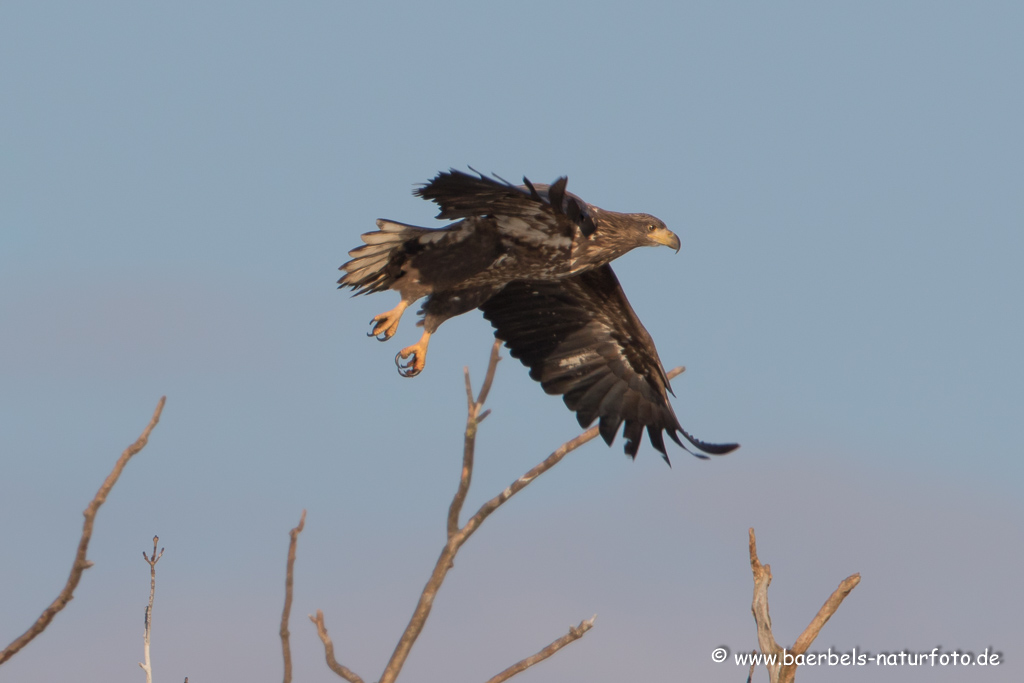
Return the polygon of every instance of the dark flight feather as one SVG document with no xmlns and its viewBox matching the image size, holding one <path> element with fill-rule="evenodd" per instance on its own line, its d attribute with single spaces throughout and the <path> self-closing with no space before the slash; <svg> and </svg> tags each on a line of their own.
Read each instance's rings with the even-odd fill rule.
<svg viewBox="0 0 1024 683">
<path fill-rule="evenodd" d="M 609 445 L 624 421 L 625 453 L 635 458 L 645 426 L 653 446 L 668 460 L 661 432 L 665 431 L 678 443 L 677 431 L 699 450 L 711 454 L 725 454 L 735 449 L 737 444 L 709 444 L 693 438 L 680 426 L 668 400 L 669 382 L 650 336 L 630 306 L 610 266 L 606 265 L 562 280 L 547 282 L 512 282 L 479 307 L 495 328 L 495 336 L 505 342 L 512 356 L 530 368 L 530 375 L 550 394 L 559 394 L 584 428 L 599 418 L 599 433 Z"/>
<path fill-rule="evenodd" d="M 452 220 L 471 217 L 500 215 L 533 219 L 540 210 L 557 219 L 563 234 L 570 235 L 577 226 L 583 235 L 588 237 L 596 231 L 596 224 L 586 210 L 581 200 L 566 191 L 567 177 L 561 177 L 549 186 L 538 188 L 524 177 L 524 186 L 518 187 L 505 181 L 480 174 L 475 176 L 453 169 L 446 173 L 441 173 L 429 183 L 414 191 L 416 195 L 435 202 L 441 209 L 436 218 Z"/>
</svg>

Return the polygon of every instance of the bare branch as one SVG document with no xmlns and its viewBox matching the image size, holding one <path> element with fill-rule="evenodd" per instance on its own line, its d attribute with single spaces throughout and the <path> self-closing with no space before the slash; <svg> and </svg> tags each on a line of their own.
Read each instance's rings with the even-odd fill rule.
<svg viewBox="0 0 1024 683">
<path fill-rule="evenodd" d="M 290 634 L 288 626 L 293 597 L 293 572 L 296 553 L 298 535 L 303 531 L 307 510 L 303 510 L 298 526 L 290 530 L 290 542 L 287 560 L 285 601 L 281 620 L 280 635 L 282 643 L 284 666 L 284 683 L 291 683 L 292 677 L 292 664 L 290 646 Z"/>
<path fill-rule="evenodd" d="M 860 574 L 856 573 L 843 580 L 822 606 L 814 618 L 797 639 L 791 650 L 794 655 L 806 652 L 823 627 L 835 612 L 846 597 L 860 583 Z"/>
<path fill-rule="evenodd" d="M 754 528 L 749 528 L 749 549 L 750 561 L 755 584 L 752 610 L 757 628 L 759 645 L 763 654 L 777 655 L 776 663 L 766 665 L 771 683 L 790 683 L 794 681 L 797 665 L 794 663 L 783 666 L 781 662 L 783 649 L 775 640 L 772 630 L 767 597 L 767 591 L 772 579 L 770 565 L 762 565 L 757 555 Z M 824 625 L 835 612 L 844 599 L 860 583 L 860 574 L 854 574 L 842 581 L 839 586 L 826 601 L 812 620 L 797 639 L 789 653 L 794 656 L 805 653 Z"/>
<path fill-rule="evenodd" d="M 459 484 L 449 508 L 447 519 L 447 533 L 449 540 L 458 530 L 458 520 L 471 483 L 474 459 L 476 430 L 479 423 L 477 415 L 480 406 L 473 399 L 469 370 L 467 366 L 464 370 L 468 400 L 467 421 L 464 436 L 464 452 Z"/>
<path fill-rule="evenodd" d="M 771 621 L 769 613 L 767 590 L 772 578 L 770 565 L 762 565 L 757 555 L 755 529 L 749 528 L 749 550 L 750 562 L 754 580 L 754 590 L 752 606 L 752 610 L 757 628 L 757 634 L 759 646 L 762 653 L 768 655 L 781 655 L 782 649 L 775 640 L 771 628 Z M 776 683 L 782 663 L 766 664 L 768 669 L 770 681 Z"/>
<path fill-rule="evenodd" d="M 476 513 L 471 517 L 460 531 L 461 540 L 459 546 L 482 524 L 485 519 L 509 499 L 524 488 L 541 475 L 559 463 L 564 457 L 584 444 L 594 439 L 599 432 L 596 426 L 565 443 L 552 453 L 543 461 L 516 480 L 499 494 L 482 505 Z"/>
<path fill-rule="evenodd" d="M 468 368 L 464 370 L 467 400 L 467 424 L 464 441 L 463 465 L 458 488 L 450 506 L 447 521 L 447 541 L 442 549 L 410 619 L 378 683 L 393 683 L 399 674 L 432 609 L 433 602 L 460 548 L 490 514 L 542 474 L 560 462 L 569 453 L 598 436 L 597 425 L 566 442 L 544 460 L 486 503 L 460 529 L 458 520 L 471 484 L 477 426 L 490 412 L 481 410 L 492 386 L 499 355 L 500 342 L 496 341 L 493 346 L 484 382 L 478 395 L 474 400 Z M 526 662 L 540 661 L 581 636 L 592 627 L 592 619 L 581 623 L 568 634 L 532 657 L 499 674 L 506 677 L 491 680 L 504 680 L 518 672 L 506 673 Z M 325 647 L 328 664 L 334 672 L 350 681 L 360 681 L 360 678 L 334 660 L 333 645 L 327 635 L 322 613 L 318 611 L 317 618 L 309 617 L 317 627 Z M 670 379 L 682 373 L 686 368 L 677 367 L 666 373 Z"/>
<path fill-rule="evenodd" d="M 333 671 L 339 676 L 352 683 L 364 683 L 362 678 L 347 668 L 336 661 L 334 654 L 334 648 L 333 643 L 329 636 L 325 625 L 322 611 L 318 609 L 316 617 L 309 616 L 310 620 L 316 625 L 319 636 L 324 646 L 326 661 L 329 667 Z"/>
<path fill-rule="evenodd" d="M 138 439 L 123 452 L 112 470 L 84 512 L 85 519 L 81 536 L 72 568 L 65 586 L 56 599 L 42 613 L 33 625 L 24 633 L 9 644 L 0 654 L 0 664 L 4 663 L 46 629 L 57 613 L 61 611 L 71 599 L 85 569 L 93 565 L 87 558 L 87 552 L 92 533 L 96 515 L 130 459 L 145 447 L 151 432 L 159 421 L 167 397 L 161 397 L 150 421 Z"/>
<path fill-rule="evenodd" d="M 486 518 L 511 497 L 520 491 L 538 477 L 559 463 L 568 454 L 597 437 L 600 429 L 595 425 L 576 437 L 566 442 L 544 460 L 521 477 L 499 494 L 484 504 L 460 531 L 465 534 L 462 543 L 473 533 Z M 685 371 L 685 367 L 679 366 L 668 372 L 667 376 L 671 379 Z"/>
<path fill-rule="evenodd" d="M 434 599 L 449 570 L 453 565 L 454 558 L 464 539 L 461 530 L 444 545 L 433 571 L 421 594 L 413 614 L 396 647 L 378 683 L 392 683 L 397 677 L 414 643 L 420 634 L 430 613 Z"/>
<path fill-rule="evenodd" d="M 501 342 L 496 339 L 492 347 L 487 371 L 484 382 L 476 400 L 476 404 L 481 406 L 485 403 L 492 385 L 497 364 L 501 360 L 500 353 Z"/>
<path fill-rule="evenodd" d="M 594 426 L 572 439 L 566 442 L 544 460 L 521 477 L 499 494 L 484 504 L 462 529 L 465 536 L 463 542 L 473 533 L 486 518 L 506 501 L 538 477 L 556 465 L 568 454 L 598 436 L 598 426 Z M 685 367 L 679 366 L 668 372 L 667 376 L 671 379 L 685 371 Z"/>
<path fill-rule="evenodd" d="M 410 621 L 402 635 L 378 683 L 393 683 L 403 666 L 414 643 L 422 631 L 437 593 L 453 563 L 455 556 L 461 547 L 491 513 L 534 480 L 557 464 L 569 453 L 597 436 L 599 430 L 596 426 L 564 444 L 540 463 L 499 494 L 484 504 L 467 522 L 462 528 L 457 528 L 457 519 L 467 492 L 472 471 L 472 447 L 475 441 L 475 429 L 477 421 L 467 422 L 467 434 L 462 477 L 456 496 L 449 511 L 448 523 L 449 537 L 437 560 L 433 571 L 424 588 Z M 498 342 L 493 347 L 487 378 L 477 401 L 470 409 L 471 415 L 483 405 L 479 398 L 485 398 L 492 382 L 494 369 L 498 360 Z M 674 376 L 683 371 L 678 367 L 669 376 Z M 453 523 L 457 530 L 452 532 Z"/>
<path fill-rule="evenodd" d="M 146 674 L 146 679 L 147 683 L 152 683 L 152 670 L 150 654 L 151 634 L 151 624 L 152 614 L 155 592 L 155 568 L 156 564 L 162 556 L 164 549 L 161 549 L 157 554 L 158 536 L 153 536 L 153 553 L 151 557 L 143 551 L 144 558 L 151 569 L 151 587 L 148 604 L 145 612 L 144 625 L 144 663 L 138 663 Z"/>
<path fill-rule="evenodd" d="M 580 638 L 593 627 L 596 616 L 583 621 L 577 627 L 571 627 L 568 633 L 533 655 L 522 660 L 511 666 L 487 681 L 487 683 L 502 683 L 528 668 L 551 656 L 570 643 Z"/>
<path fill-rule="evenodd" d="M 467 397 L 467 410 L 472 413 L 475 402 L 473 395 L 469 370 L 469 366 L 464 366 L 464 378 Z"/>
<path fill-rule="evenodd" d="M 468 366 L 464 369 L 468 406 L 467 422 L 464 439 L 464 454 L 459 486 L 450 506 L 447 521 L 447 532 L 450 539 L 458 530 L 459 518 L 471 482 L 477 426 L 491 411 L 480 413 L 492 385 L 497 365 L 501 358 L 499 354 L 501 341 L 496 340 L 493 345 L 484 382 L 478 397 L 474 401 Z"/>
</svg>

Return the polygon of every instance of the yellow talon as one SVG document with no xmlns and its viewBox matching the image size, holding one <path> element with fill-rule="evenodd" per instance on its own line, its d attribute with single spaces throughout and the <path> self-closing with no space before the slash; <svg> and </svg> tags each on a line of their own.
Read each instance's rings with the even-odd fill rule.
<svg viewBox="0 0 1024 683">
<path fill-rule="evenodd" d="M 376 316 L 369 323 L 374 326 L 371 331 L 366 335 L 374 337 L 379 341 L 386 341 L 394 335 L 398 328 L 399 323 L 402 316 L 409 303 L 403 300 L 394 309 Z"/>
<path fill-rule="evenodd" d="M 395 360 L 399 373 L 404 377 L 413 377 L 421 373 L 424 368 L 428 344 L 431 333 L 425 331 L 420 340 L 414 345 L 402 349 L 396 356 Z M 401 360 L 409 358 L 409 361 L 403 364 Z"/>
</svg>

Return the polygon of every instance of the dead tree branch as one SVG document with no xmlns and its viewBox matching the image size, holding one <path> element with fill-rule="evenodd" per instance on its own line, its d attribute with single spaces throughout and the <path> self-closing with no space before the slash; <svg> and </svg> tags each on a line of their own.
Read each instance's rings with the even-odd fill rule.
<svg viewBox="0 0 1024 683">
<path fill-rule="evenodd" d="M 450 506 L 447 518 L 447 541 L 421 594 L 413 614 L 380 678 L 379 683 L 394 683 L 401 670 L 431 611 L 434 600 L 461 547 L 489 516 L 509 499 L 541 475 L 556 465 L 570 453 L 598 436 L 598 427 L 594 426 L 561 446 L 540 463 L 480 507 L 463 526 L 459 527 L 459 518 L 471 483 L 477 427 L 490 412 L 481 410 L 491 388 L 499 356 L 500 342 L 496 341 L 492 348 L 487 371 L 480 393 L 474 399 L 468 368 L 464 371 L 467 397 L 467 424 L 465 432 L 463 462 L 459 484 Z M 593 626 L 594 617 L 571 629 L 568 635 L 554 642 L 545 649 L 507 669 L 491 681 L 504 681 L 535 663 L 541 661 L 571 642 L 581 637 Z M 318 611 L 316 618 L 309 616 L 317 628 L 326 651 L 328 664 L 334 672 L 351 682 L 361 681 L 358 676 L 334 661 L 333 646 L 324 627 L 322 613 Z M 684 368 L 678 367 L 667 373 L 670 379 L 683 372 Z"/>
<path fill-rule="evenodd" d="M 472 417 L 480 409 L 481 401 L 472 402 L 472 393 L 466 371 L 470 418 L 467 422 L 466 437 L 467 446 L 464 450 L 463 472 L 458 489 L 449 511 L 448 524 L 449 537 L 439 556 L 429 580 L 423 590 L 413 615 L 398 643 L 378 683 L 393 683 L 404 664 L 414 643 L 421 633 L 432 608 L 433 602 L 460 548 L 480 526 L 487 517 L 516 493 L 559 462 L 569 453 L 594 437 L 584 438 L 586 434 L 569 441 L 495 497 L 485 503 L 467 522 L 463 527 L 458 528 L 458 516 L 467 492 L 472 473 L 473 457 L 477 426 L 486 413 L 477 418 Z M 499 342 L 494 343 L 487 375 L 479 397 L 486 398 L 498 359 Z"/>
<path fill-rule="evenodd" d="M 72 568 L 65 586 L 58 596 L 29 629 L 9 644 L 0 654 L 0 664 L 4 663 L 46 629 L 57 613 L 61 611 L 71 599 L 85 569 L 92 567 L 92 562 L 87 559 L 87 552 L 92 533 L 96 515 L 130 459 L 144 448 L 153 429 L 159 421 L 167 397 L 161 397 L 150 421 L 138 439 L 124 451 L 91 502 L 83 513 L 85 518 L 83 529 Z"/>
<path fill-rule="evenodd" d="M 287 560 L 285 601 L 281 620 L 280 633 L 282 644 L 284 667 L 284 683 L 291 683 L 292 677 L 292 663 L 290 647 L 290 634 L 288 626 L 293 597 L 293 572 L 296 555 L 298 535 L 303 531 L 307 510 L 303 510 L 299 524 L 290 531 L 290 540 Z"/>
<path fill-rule="evenodd" d="M 447 522 L 448 539 L 451 539 L 458 531 L 459 516 L 470 486 L 474 459 L 476 428 L 490 412 L 480 412 L 489 393 L 500 357 L 499 353 L 501 342 L 496 340 L 493 345 L 484 382 L 480 392 L 474 401 L 468 366 L 464 368 L 464 373 L 467 395 L 467 422 L 464 439 L 464 454 L 459 486 L 450 506 Z"/>
<path fill-rule="evenodd" d="M 320 638 L 325 648 L 325 655 L 326 661 L 330 669 L 350 683 L 364 683 L 362 678 L 347 668 L 336 661 L 334 654 L 334 648 L 333 643 L 327 632 L 322 611 L 318 610 L 316 616 L 309 615 L 310 620 L 315 624 Z"/>
<path fill-rule="evenodd" d="M 154 536 L 153 541 L 154 545 L 153 550 L 153 555 L 150 557 L 143 551 L 144 558 L 149 565 L 151 570 L 151 587 L 148 604 L 145 612 L 144 627 L 144 663 L 139 663 L 139 666 L 145 671 L 147 683 L 152 683 L 152 671 L 150 654 L 151 634 L 151 622 L 153 605 L 155 593 L 155 568 L 156 564 L 162 556 L 164 549 L 161 548 L 157 554 L 158 536 Z"/>
<path fill-rule="evenodd" d="M 566 635 L 556 640 L 538 652 L 509 667 L 487 681 L 487 683 L 502 683 L 528 668 L 548 658 L 570 643 L 580 638 L 593 627 L 596 615 L 589 619 L 581 622 L 578 626 L 572 627 Z"/>
<path fill-rule="evenodd" d="M 755 531 L 749 528 L 749 550 L 750 562 L 754 580 L 754 589 L 752 611 L 757 628 L 759 645 L 762 653 L 768 655 L 775 655 L 777 661 L 773 664 L 766 664 L 771 683 L 792 683 L 795 678 L 797 663 L 782 665 L 783 648 L 776 642 L 772 632 L 767 595 L 767 591 L 772 579 L 770 565 L 762 565 L 757 555 Z M 846 597 L 860 583 L 860 574 L 856 573 L 844 579 L 826 601 L 809 624 L 800 635 L 793 646 L 787 652 L 794 657 L 804 654 L 813 642 L 822 628 Z"/>
</svg>

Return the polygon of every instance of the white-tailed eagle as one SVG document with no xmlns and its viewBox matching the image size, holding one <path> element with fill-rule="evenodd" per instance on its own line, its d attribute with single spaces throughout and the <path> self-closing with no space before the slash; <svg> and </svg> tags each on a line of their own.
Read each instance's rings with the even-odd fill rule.
<svg viewBox="0 0 1024 683">
<path fill-rule="evenodd" d="M 445 320 L 479 307 L 495 329 L 495 334 L 549 394 L 561 395 L 584 429 L 598 419 L 600 435 L 610 446 L 622 425 L 626 454 L 635 458 L 645 428 L 652 444 L 668 462 L 662 431 L 685 449 L 676 433 L 682 434 L 700 452 L 718 455 L 733 451 L 739 444 L 709 444 L 694 438 L 681 427 L 668 400 L 669 382 L 652 340 L 628 302 L 609 263 L 636 247 L 664 245 L 679 251 L 680 241 L 659 219 L 645 213 L 620 213 L 603 210 L 566 191 L 565 176 L 548 185 L 513 185 L 502 180 L 453 170 L 441 173 L 414 193 L 441 206 L 438 218 L 458 221 L 442 229 L 429 229 L 378 219 L 378 230 L 361 235 L 364 245 L 349 252 L 352 259 L 341 267 L 340 287 L 352 287 L 356 295 L 394 289 L 402 296 L 398 306 L 373 318 L 370 335 L 384 342 L 395 334 L 403 312 L 415 301 L 426 296 L 418 325 L 425 329 L 419 342 L 400 351 L 395 359 L 402 376 L 411 377 L 423 371 L 429 338 Z"/>
</svg>

